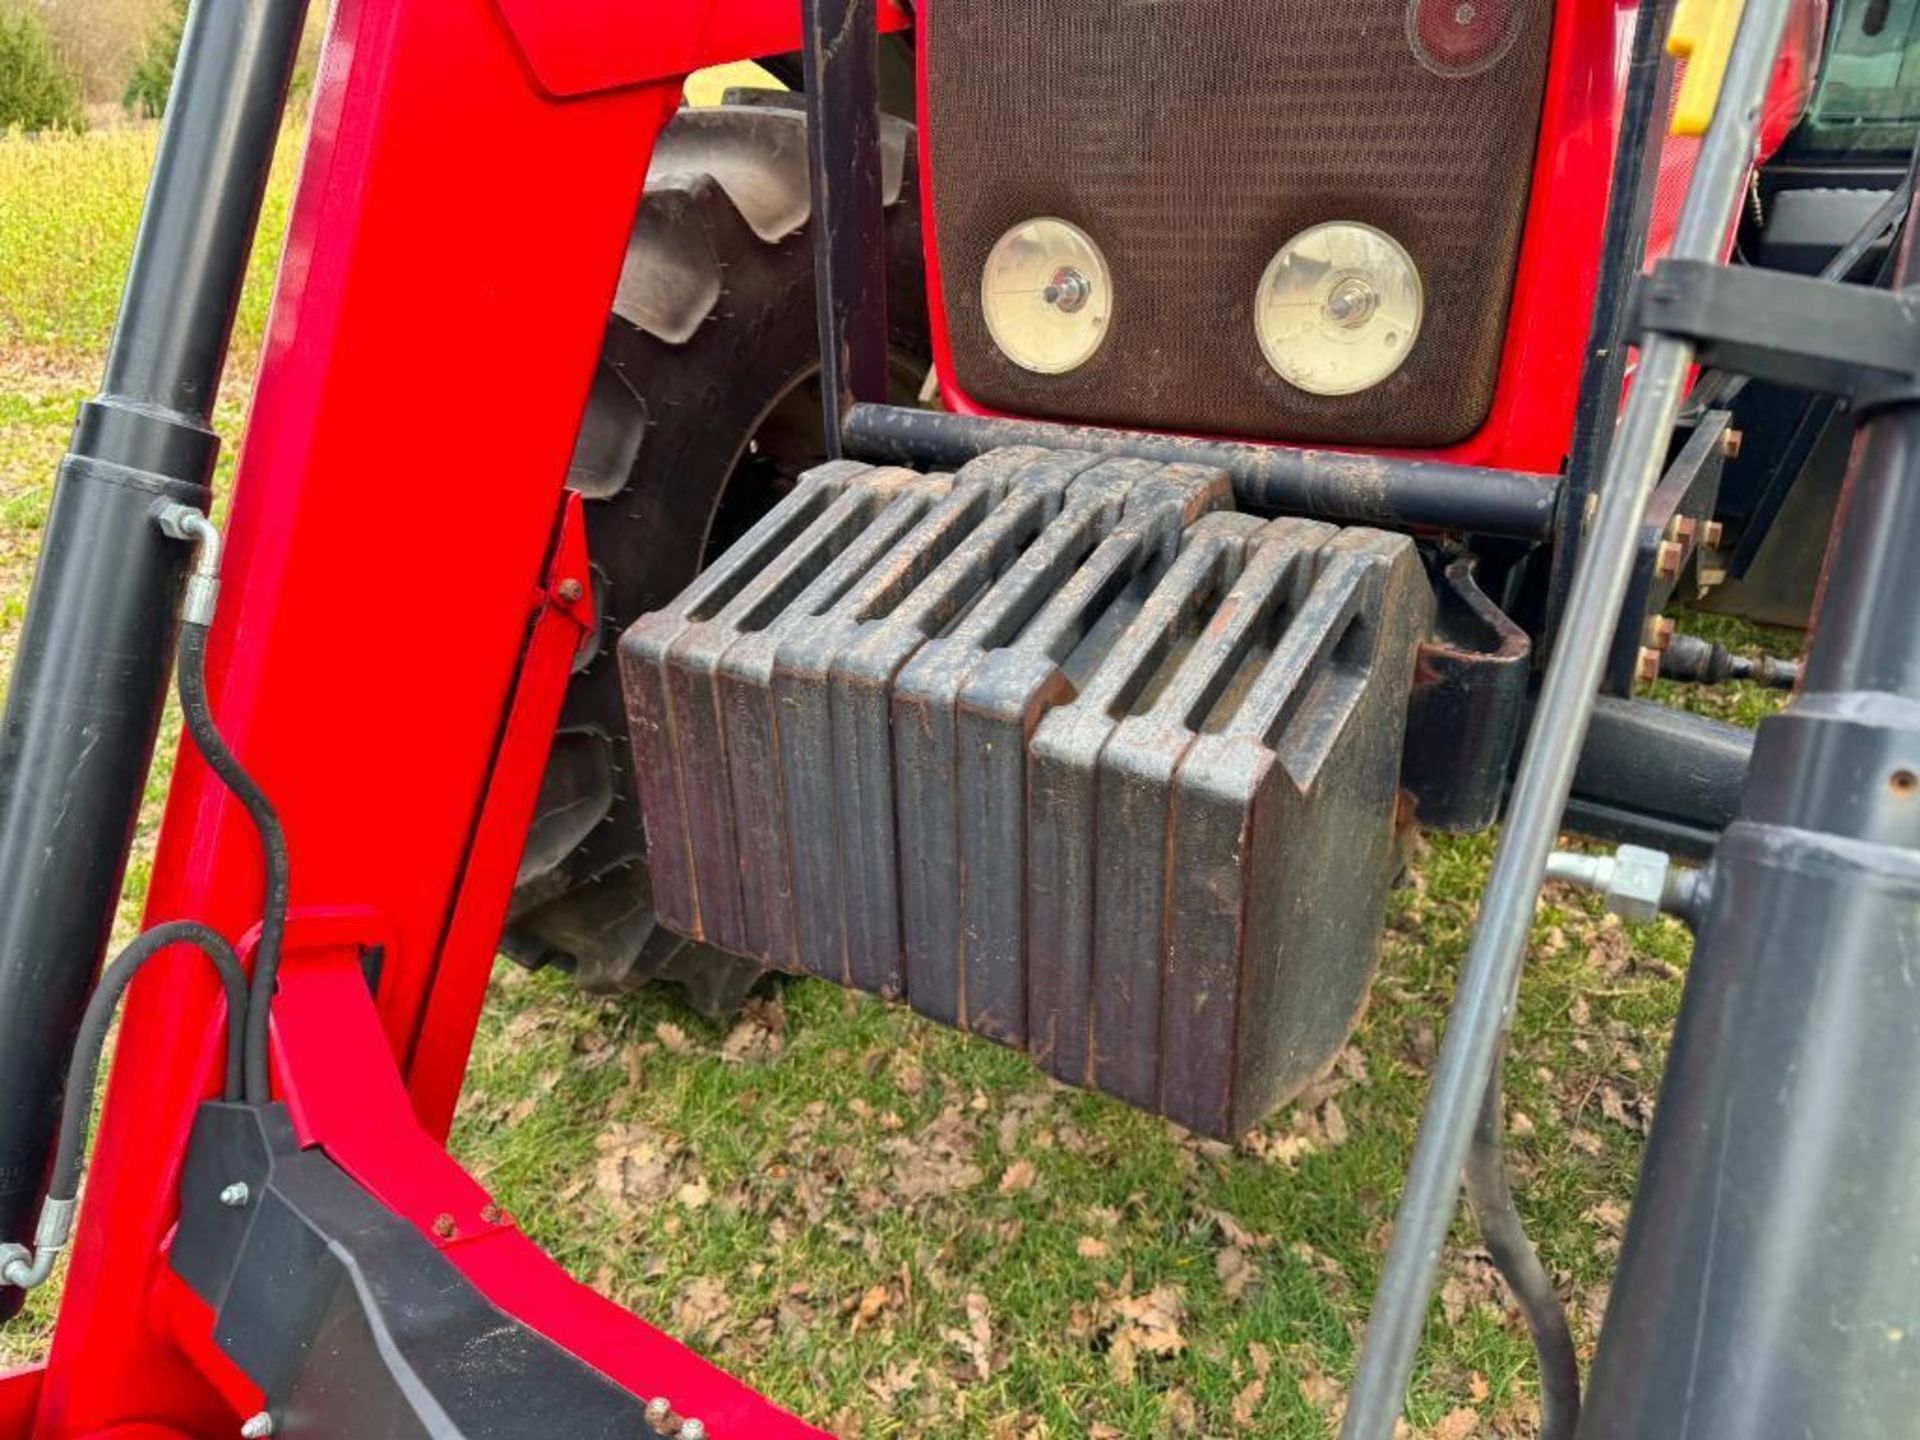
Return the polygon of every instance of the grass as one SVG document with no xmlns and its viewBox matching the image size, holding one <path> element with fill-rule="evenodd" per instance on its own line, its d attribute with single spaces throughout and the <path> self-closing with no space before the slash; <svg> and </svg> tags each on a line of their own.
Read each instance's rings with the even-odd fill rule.
<svg viewBox="0 0 1920 1440">
<path fill-rule="evenodd" d="M 609 1001 L 577 995 L 562 977 L 499 967 L 454 1136 L 454 1149 L 564 1264 L 789 1405 L 847 1435 L 1008 1437 L 1258 1433 L 1303 1439 L 1330 1434 L 1355 1353 L 1450 992 L 1492 850 L 1486 836 L 1426 840 L 1394 901 L 1371 1012 L 1330 1077 L 1238 1145 L 1202 1143 L 1114 1102 L 1044 1083 L 1020 1057 L 815 982 L 785 983 L 730 1027 L 706 1025 L 661 993 Z M 1685 971 L 1688 939 L 1678 925 L 1621 926 L 1586 897 L 1556 888 L 1541 906 L 1508 1069 L 1513 1152 L 1523 1212 L 1591 1348 Z M 0 637 L 10 657 L 56 465 L 75 406 L 95 386 L 154 141 L 151 128 L 131 127 L 51 140 L 0 139 Z M 1537 1413 L 1529 1343 L 1465 1224 L 1455 1227 L 1409 1412 L 1413 1433 L 1439 1440 L 1532 1434 Z M 292 170 L 282 155 L 218 420 L 232 447 L 261 333 Z M 1778 695 L 1743 685 L 1662 694 L 1749 723 L 1778 706 Z M 167 760 L 157 766 L 121 919 L 129 930 L 143 892 Z M 0 1361 L 27 1358 L 43 1347 L 52 1302 L 44 1297 L 0 1338 Z M 1742 646 L 1782 640 L 1704 617 L 1716 637 Z"/>
</svg>

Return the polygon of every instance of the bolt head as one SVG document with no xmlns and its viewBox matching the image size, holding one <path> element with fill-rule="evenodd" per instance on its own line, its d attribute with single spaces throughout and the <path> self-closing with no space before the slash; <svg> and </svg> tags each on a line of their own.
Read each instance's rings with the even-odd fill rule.
<svg viewBox="0 0 1920 1440">
<path fill-rule="evenodd" d="M 1707 549 L 1720 549 L 1724 539 L 1724 526 L 1722 522 L 1716 521 L 1707 521 L 1701 530 L 1701 544 Z"/>
<path fill-rule="evenodd" d="M 1740 454 L 1743 441 L 1743 433 L 1740 429 L 1730 428 L 1722 432 L 1719 443 L 1719 447 L 1723 457 L 1729 459 L 1735 458 Z"/>
<path fill-rule="evenodd" d="M 557 595 L 563 603 L 574 604 L 584 597 L 585 589 L 581 581 L 575 578 L 567 578 L 560 581 L 556 588 Z"/>
<path fill-rule="evenodd" d="M 1665 615 L 1657 615 L 1648 622 L 1646 642 L 1648 647 L 1662 652 L 1668 648 L 1676 630 L 1675 620 Z"/>
<path fill-rule="evenodd" d="M 432 1225 L 433 1233 L 438 1237 L 444 1239 L 452 1239 L 457 1233 L 457 1227 L 454 1217 L 449 1213 L 442 1213 L 435 1218 Z"/>
<path fill-rule="evenodd" d="M 219 1193 L 218 1199 L 222 1205 L 232 1208 L 243 1208 L 249 1204 L 251 1197 L 250 1187 L 244 1182 L 234 1182 L 225 1186 Z"/>
<path fill-rule="evenodd" d="M 707 1440 L 707 1432 L 701 1420 L 690 1418 L 683 1422 L 678 1433 L 679 1440 Z"/>
<path fill-rule="evenodd" d="M 503 1212 L 497 1204 L 490 1202 L 481 1208 L 480 1217 L 483 1223 L 491 1225 L 502 1223 L 503 1218 Z"/>
<path fill-rule="evenodd" d="M 1638 653 L 1636 668 L 1636 678 L 1643 682 L 1651 682 L 1659 677 L 1661 652 L 1651 647 L 1642 647 Z"/>
<path fill-rule="evenodd" d="M 645 1410 L 645 1417 L 649 1427 L 658 1435 L 670 1435 L 674 1433 L 674 1425 L 675 1419 L 670 1401 L 662 1395 L 649 1401 Z"/>
<path fill-rule="evenodd" d="M 263 1440 L 263 1437 L 271 1437 L 275 1432 L 275 1424 L 270 1412 L 261 1411 L 246 1419 L 241 1426 L 240 1433 L 244 1440 Z"/>
<path fill-rule="evenodd" d="M 1658 575 L 1663 578 L 1672 579 L 1679 575 L 1684 556 L 1684 547 L 1676 541 L 1662 541 L 1656 549 L 1655 568 Z"/>
</svg>

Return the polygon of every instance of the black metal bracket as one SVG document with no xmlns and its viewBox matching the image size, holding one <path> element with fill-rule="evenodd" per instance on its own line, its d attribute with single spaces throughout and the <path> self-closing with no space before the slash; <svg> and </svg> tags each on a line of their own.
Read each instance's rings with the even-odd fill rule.
<svg viewBox="0 0 1920 1440">
<path fill-rule="evenodd" d="M 1506 777 L 1520 739 L 1532 675 L 1530 638 L 1478 585 L 1472 555 L 1436 556 L 1429 562 L 1437 600 L 1433 628 L 1418 650 L 1400 782 L 1414 820 L 1425 828 L 1464 832 L 1484 829 L 1497 819 L 1504 796 Z"/>
<path fill-rule="evenodd" d="M 1636 558 L 1603 681 L 1607 693 L 1631 695 L 1636 681 L 1653 677 L 1641 671 L 1641 659 L 1665 644 L 1665 630 L 1656 630 L 1658 620 L 1678 592 L 1686 566 L 1693 561 L 1702 580 L 1724 565 L 1717 529 L 1713 524 L 1725 462 L 1731 448 L 1728 411 L 1714 410 L 1702 419 L 1668 466 L 1648 500 L 1639 535 Z"/>
<path fill-rule="evenodd" d="M 417 1228 L 384 1207 L 317 1148 L 301 1148 L 284 1106 L 208 1103 L 196 1116 L 182 1177 L 181 1218 L 169 1259 L 175 1272 L 215 1311 L 214 1341 L 263 1392 L 278 1437 L 382 1436 L 398 1440 L 500 1440 L 529 1435 L 626 1440 L 648 1434 L 645 1402 L 496 1307 Z"/>
<path fill-rule="evenodd" d="M 1617 419 L 1629 348 L 1625 342 L 1633 284 L 1643 265 L 1646 235 L 1657 192 L 1675 62 L 1664 51 L 1674 0 L 1650 0 L 1638 7 L 1610 185 L 1601 256 L 1564 483 L 1549 558 L 1545 617 L 1537 638 L 1545 649 L 1558 629 L 1583 540 L 1588 498 L 1597 493 Z"/>
<path fill-rule="evenodd" d="M 1861 411 L 1920 402 L 1920 293 L 1871 287 L 1753 268 L 1682 260 L 1662 260 L 1640 281 L 1635 294 L 1635 325 L 1638 330 L 1691 340 L 1701 361 L 1716 368 L 1796 388 L 1844 397 Z"/>
<path fill-rule="evenodd" d="M 842 455 L 841 419 L 855 402 L 887 399 L 887 344 L 885 234 L 880 137 L 877 0 L 804 0 L 802 56 L 808 124 L 809 162 L 825 436 L 830 459 Z"/>
</svg>

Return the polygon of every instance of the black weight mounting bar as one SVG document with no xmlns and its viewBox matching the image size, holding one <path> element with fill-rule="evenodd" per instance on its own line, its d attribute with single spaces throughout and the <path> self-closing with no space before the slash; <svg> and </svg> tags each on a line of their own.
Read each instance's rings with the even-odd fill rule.
<svg viewBox="0 0 1920 1440">
<path fill-rule="evenodd" d="M 931 412 L 877 403 L 856 403 L 847 413 L 841 430 L 846 453 L 875 462 L 953 467 L 1001 446 L 1034 445 L 1169 463 L 1187 462 L 1224 470 L 1232 480 L 1237 500 L 1249 508 L 1386 528 L 1452 531 L 1542 541 L 1552 533 L 1559 490 L 1559 477 L 1378 455 L 1364 455 L 1040 422 Z"/>
</svg>

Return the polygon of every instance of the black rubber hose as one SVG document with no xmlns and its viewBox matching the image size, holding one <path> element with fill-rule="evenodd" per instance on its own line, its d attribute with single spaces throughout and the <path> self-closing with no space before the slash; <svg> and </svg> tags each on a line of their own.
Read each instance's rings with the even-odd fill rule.
<svg viewBox="0 0 1920 1440">
<path fill-rule="evenodd" d="M 228 1039 L 224 1098 L 237 1101 L 243 1089 L 243 1016 L 249 1005 L 246 973 L 228 940 L 209 927 L 196 921 L 173 921 L 156 926 L 137 937 L 107 967 L 86 1006 L 70 1064 L 49 1195 L 51 1201 L 72 1201 L 78 1193 L 98 1067 L 116 1007 L 127 986 L 145 963 L 173 944 L 190 944 L 200 949 L 215 964 L 226 995 Z"/>
<path fill-rule="evenodd" d="M 1580 1413 L 1580 1379 L 1577 1360 L 1565 1310 L 1551 1279 L 1528 1238 L 1513 1198 L 1503 1151 L 1503 1111 L 1500 1066 L 1496 1066 L 1478 1118 L 1466 1170 L 1466 1188 L 1470 1204 L 1492 1260 L 1520 1306 L 1532 1337 L 1541 1373 L 1541 1440 L 1573 1440 Z"/>
<path fill-rule="evenodd" d="M 271 1100 L 268 1042 L 270 1006 L 276 983 L 289 899 L 289 861 L 284 832 L 270 801 L 228 748 L 212 719 L 205 681 L 206 628 L 189 623 L 182 627 L 179 666 L 179 687 L 187 731 L 210 768 L 242 804 L 258 830 L 266 872 L 265 901 L 244 1026 L 244 1094 L 249 1103 L 266 1104 Z"/>
</svg>

